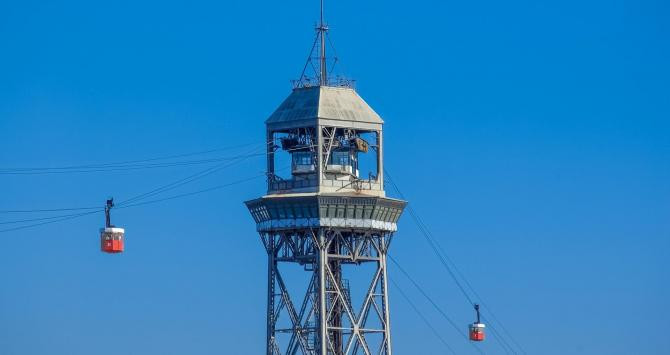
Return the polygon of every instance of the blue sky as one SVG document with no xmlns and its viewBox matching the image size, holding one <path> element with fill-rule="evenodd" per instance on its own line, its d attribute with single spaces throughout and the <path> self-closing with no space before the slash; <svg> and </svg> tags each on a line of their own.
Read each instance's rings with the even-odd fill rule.
<svg viewBox="0 0 670 355">
<path fill-rule="evenodd" d="M 356 79 L 359 93 L 385 118 L 386 164 L 396 182 L 457 265 L 529 354 L 670 354 L 668 252 L 670 245 L 670 45 L 670 8 L 665 1 L 427 1 L 399 2 L 335 0 L 327 2 L 327 14 L 343 72 Z M 263 142 L 263 121 L 290 92 L 290 79 L 297 79 L 310 47 L 318 9 L 316 1 L 285 2 L 121 1 L 109 3 L 66 1 L 0 2 L 0 168 L 47 167 L 134 160 Z M 265 333 L 265 255 L 243 201 L 265 193 L 262 178 L 205 194 L 113 212 L 113 220 L 127 229 L 127 253 L 112 256 L 99 253 L 97 229 L 104 223 L 101 214 L 0 234 L 4 251 L 0 260 L 0 342 L 1 354 L 261 354 Z M 46 175 L 0 175 L 0 210 L 101 205 L 109 195 L 122 200 L 197 172 L 203 165 L 148 170 Z M 409 217 L 404 216 L 391 253 L 454 320 L 466 327 L 473 314 Z M 390 292 L 395 353 L 444 354 L 446 350 L 393 288 Z M 391 274 L 459 354 L 475 353 L 395 268 Z M 263 158 L 255 158 L 157 197 L 193 191 L 257 175 L 264 170 Z M 493 338 L 481 346 L 487 354 L 505 354 Z M 47 216 L 1 214 L 0 222 Z M 207 155 L 214 158 L 242 152 L 239 148 Z"/>
</svg>

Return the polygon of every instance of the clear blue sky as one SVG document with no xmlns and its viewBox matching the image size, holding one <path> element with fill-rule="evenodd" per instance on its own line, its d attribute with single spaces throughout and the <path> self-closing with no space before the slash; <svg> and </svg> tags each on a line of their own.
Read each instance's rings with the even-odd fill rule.
<svg viewBox="0 0 670 355">
<path fill-rule="evenodd" d="M 670 354 L 670 278 L 668 266 L 670 243 L 670 7 L 667 1 L 415 1 L 409 2 L 330 0 L 326 10 L 343 71 L 357 80 L 359 93 L 386 119 L 386 166 L 452 258 L 529 354 Z M 316 0 L 199 2 L 162 1 L 5 1 L 0 4 L 0 168 L 59 166 L 149 158 L 263 141 L 263 121 L 290 92 L 289 80 L 298 77 L 311 43 L 317 12 Z M 104 222 L 100 214 L 0 235 L 0 354 L 261 354 L 265 335 L 265 255 L 243 201 L 265 193 L 262 179 L 170 202 L 116 211 L 112 218 L 127 229 L 127 253 L 112 256 L 99 253 L 98 229 Z M 203 165 L 152 170 L 60 175 L 0 175 L 0 210 L 99 205 L 110 195 L 122 200 L 199 171 Z M 432 254 L 409 217 L 403 218 L 391 252 L 464 329 L 473 313 Z M 391 296 L 394 345 L 397 354 L 445 354 L 445 349 L 393 288 Z M 393 267 L 392 274 L 460 355 L 474 352 Z M 264 170 L 263 158 L 254 158 L 228 171 L 217 173 L 164 195 L 192 191 L 255 175 Z M 481 346 L 488 355 L 504 353 L 494 340 Z M 1 215 L 0 222 L 43 216 Z"/>
</svg>

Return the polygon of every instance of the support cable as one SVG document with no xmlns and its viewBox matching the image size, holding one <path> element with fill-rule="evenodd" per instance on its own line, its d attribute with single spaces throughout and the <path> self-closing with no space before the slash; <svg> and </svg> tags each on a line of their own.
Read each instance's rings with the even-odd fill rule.
<svg viewBox="0 0 670 355">
<path fill-rule="evenodd" d="M 206 176 L 224 168 L 229 167 L 250 157 L 262 155 L 265 153 L 250 153 L 235 157 L 235 160 L 227 164 L 220 164 L 214 167 L 209 168 L 187 177 L 134 197 L 122 202 L 118 204 L 118 208 L 122 208 L 126 204 L 131 204 L 134 206 L 146 204 L 147 203 L 132 203 L 158 194 L 164 192 L 168 191 Z M 22 210 L 0 210 L 0 213 L 29 213 L 52 212 L 68 211 L 97 210 L 101 207 L 71 207 L 69 208 L 61 208 Z M 67 219 L 71 218 L 76 218 L 78 213 L 46 217 L 0 222 L 0 224 L 12 224 L 48 220 L 54 220 L 58 221 L 62 218 Z M 213 190 L 242 182 L 248 181 L 250 179 L 244 179 L 237 182 L 222 185 L 196 192 L 182 194 L 148 202 L 150 203 L 173 199 L 175 198 Z M 300 149 L 300 148 L 285 150 L 289 152 Z M 265 173 L 252 178 L 258 178 L 266 175 Z M 271 139 L 267 144 L 275 144 Z M 157 160 L 162 158 L 153 158 Z M 191 154 L 199 154 L 197 153 L 188 153 Z"/>
<path fill-rule="evenodd" d="M 462 331 L 461 327 L 456 324 L 437 304 L 424 290 L 405 270 L 391 255 L 386 255 L 389 259 L 413 285 L 429 302 L 450 324 L 461 336 L 481 354 L 483 355 L 484 353 L 480 348 L 469 342 L 467 334 Z"/>
<path fill-rule="evenodd" d="M 0 214 L 19 213 L 36 213 L 53 212 L 76 211 L 94 210 L 101 208 L 98 206 L 90 206 L 85 207 L 73 207 L 59 208 L 37 209 L 14 209 L 0 210 Z M 218 166 L 212 167 L 200 172 L 178 181 L 179 182 L 198 176 L 202 173 L 218 167 L 224 168 L 251 157 L 260 156 L 264 155 L 264 153 L 250 153 L 231 157 L 224 158 L 225 160 L 230 161 L 230 165 L 220 164 Z M 47 219 L 54 219 L 62 216 L 53 216 L 53 217 L 29 219 L 30 220 L 24 220 L 4 222 L 0 222 L 0 224 L 8 224 L 33 221 Z M 169 156 L 171 157 L 178 156 L 176 157 L 198 154 L 225 149 L 224 147 L 220 149 L 217 149 L 200 152 Z M 162 158 L 156 158 L 146 159 L 142 161 L 163 159 L 170 158 L 168 157 L 164 157 Z M 156 193 L 169 190 L 170 189 L 163 190 L 164 186 L 161 188 L 155 190 L 162 190 L 160 191 L 151 191 Z M 210 161 L 219 161 L 224 159 L 216 159 Z M 195 179 L 188 181 L 189 183 Z"/>
<path fill-rule="evenodd" d="M 116 207 L 118 209 L 128 208 L 157 203 L 165 201 L 194 195 L 216 190 L 231 186 L 236 185 L 264 177 L 267 175 L 264 173 L 253 176 L 228 183 L 215 186 L 200 190 L 184 193 L 163 198 Z M 56 216 L 22 221 L 22 222 L 52 219 L 49 221 L 0 230 L 0 233 L 35 227 L 42 225 L 73 219 L 95 213 L 103 212 L 105 210 L 100 207 L 94 207 L 98 210 L 93 211 Z M 6 224 L 11 223 L 19 223 L 19 221 L 12 222 L 5 222 Z M 287 170 L 284 168 L 277 171 Z"/>
<path fill-rule="evenodd" d="M 499 333 L 495 327 L 491 326 L 491 323 L 489 323 L 489 328 L 492 332 L 494 336 L 491 338 L 494 338 L 499 345 L 503 348 L 506 354 L 517 354 L 517 352 L 506 343 L 504 339 Z M 486 320 L 486 317 L 482 317 L 483 320 Z"/>
<path fill-rule="evenodd" d="M 256 152 L 258 149 L 257 147 L 255 150 L 246 155 L 239 156 L 238 159 L 226 164 L 221 164 L 214 166 L 182 179 L 176 181 L 158 188 L 123 201 L 117 205 L 120 206 L 138 201 L 176 188 L 214 173 L 222 169 L 230 167 L 241 162 L 250 157 L 265 154 Z M 303 149 L 301 148 L 285 149 L 284 152 L 290 152 Z M 264 145 L 275 144 L 270 141 Z"/>
<path fill-rule="evenodd" d="M 0 222 L 0 225 L 9 224 L 14 224 L 30 222 L 46 220 L 59 219 L 59 218 L 68 217 L 81 214 L 81 212 L 77 213 L 73 213 L 69 214 L 52 216 L 48 217 L 35 218 L 19 220 L 7 221 Z M 98 210 L 101 207 L 97 207 Z"/>
<path fill-rule="evenodd" d="M 106 167 L 81 169 L 79 170 L 59 170 L 37 171 L 15 172 L 6 172 L 0 171 L 0 175 L 42 175 L 65 174 L 90 173 L 105 172 L 130 171 L 163 168 L 188 166 L 199 165 L 232 160 L 238 158 L 234 156 L 232 157 L 223 157 L 201 160 L 183 161 L 177 162 L 157 163 L 137 165 L 118 165 Z"/>
<path fill-rule="evenodd" d="M 212 191 L 239 184 L 257 179 L 266 176 L 264 172 L 263 174 L 256 175 L 248 178 L 239 180 L 229 183 L 223 184 L 208 188 L 196 191 L 185 193 L 180 194 L 159 199 L 136 203 L 122 206 L 116 208 L 119 209 L 128 208 L 150 204 L 161 202 L 165 201 L 194 195 Z"/>
<path fill-rule="evenodd" d="M 479 300 L 482 306 L 483 306 L 487 309 L 487 313 L 492 317 L 488 320 L 494 320 L 500 327 L 505 334 L 512 342 L 516 346 L 520 353 L 527 354 L 525 350 L 515 339 L 510 333 L 501 321 L 497 318 L 492 309 L 488 306 L 474 289 L 468 281 L 462 274 L 454 265 L 455 270 L 461 277 L 467 286 L 471 291 Z M 489 322 L 490 324 L 493 322 Z"/>
<path fill-rule="evenodd" d="M 82 210 L 86 210 L 99 209 L 100 207 L 101 206 L 96 206 L 94 207 L 86 207 L 66 208 L 44 209 L 19 210 L 0 210 L 0 213 L 4 214 L 7 213 L 28 213 L 51 212 L 69 211 Z"/>
<path fill-rule="evenodd" d="M 260 174 L 248 178 L 235 181 L 225 184 L 219 185 L 204 189 L 187 193 L 184 193 L 150 201 L 140 202 L 133 204 L 115 207 L 119 209 L 135 207 L 143 205 L 157 203 L 169 200 L 190 196 L 216 190 L 235 185 L 254 180 L 265 176 L 265 174 Z M 51 219 L 45 222 L 38 223 L 22 226 L 5 229 L 0 230 L 0 233 L 14 231 L 63 221 L 81 217 L 92 214 L 103 212 L 104 208 L 98 207 L 97 210 L 86 212 L 77 213 L 37 219 L 34 219 L 35 221 L 40 220 Z"/>
<path fill-rule="evenodd" d="M 152 190 L 135 196 L 125 200 L 116 205 L 120 206 L 141 200 L 176 188 L 202 178 L 210 175 L 225 168 L 229 167 L 238 163 L 240 163 L 250 156 L 248 153 L 247 155 L 243 155 L 232 161 L 216 165 L 168 184 Z M 259 148 L 255 148 L 251 153 L 255 153 Z M 264 144 L 264 149 L 266 144 Z"/>
<path fill-rule="evenodd" d="M 431 248 L 451 277 L 463 295 L 472 306 L 474 302 L 459 280 L 454 271 L 455 270 L 474 295 L 478 297 L 481 301 L 481 297 L 475 292 L 472 286 L 458 269 L 455 264 L 437 241 L 418 214 L 417 214 L 410 203 L 407 208 L 414 221 Z M 401 198 L 405 199 L 404 195 L 392 178 L 386 169 L 385 174 L 389 182 Z M 516 353 L 513 347 L 502 336 L 498 335 L 501 345 L 507 354 L 510 349 L 512 353 Z M 510 334 L 506 331 L 507 336 L 515 343 L 522 353 L 527 353 L 518 344 Z M 498 334 L 494 329 L 493 323 L 489 325 L 495 334 Z M 502 322 L 497 321 L 502 327 Z M 485 307 L 490 310 L 490 307 Z"/>
<path fill-rule="evenodd" d="M 48 224 L 59 222 L 76 218 L 96 213 L 99 213 L 105 211 L 101 208 L 101 209 L 94 211 L 85 212 L 64 217 L 59 219 L 47 221 L 39 223 L 11 228 L 7 229 L 0 230 L 0 234 L 1 233 L 9 232 L 23 229 L 35 227 L 43 225 Z"/>
<path fill-rule="evenodd" d="M 140 195 L 118 204 L 120 206 L 126 203 L 139 200 L 170 190 L 208 175 L 222 169 L 233 165 L 240 162 L 253 155 L 247 154 L 236 157 L 232 162 L 228 162 L 225 164 L 220 164 L 172 183 L 151 191 L 147 193 Z M 78 207 L 74 208 L 64 208 L 24 210 L 0 210 L 0 213 L 21 213 L 44 212 L 74 211 L 79 210 L 93 210 L 101 208 L 99 207 Z M 37 221 L 56 219 L 74 216 L 74 215 L 78 213 L 72 214 L 54 216 L 28 219 L 0 222 L 0 225 L 5 224 L 12 224 Z"/>
<path fill-rule="evenodd" d="M 456 355 L 456 353 L 442 336 L 424 315 L 420 311 L 398 284 L 397 284 L 393 278 L 388 278 L 408 304 L 411 306 L 414 311 L 422 320 L 429 328 L 433 333 L 445 346 L 452 354 Z"/>
<path fill-rule="evenodd" d="M 200 164 L 230 159 L 235 157 L 227 157 L 171 162 L 166 162 L 154 163 L 156 161 L 173 159 L 205 154 L 250 146 L 259 143 L 248 143 L 245 144 L 196 152 L 151 158 L 107 163 L 88 164 L 63 166 L 59 167 L 40 167 L 18 168 L 0 168 L 0 174 L 43 174 L 66 173 L 94 172 L 103 171 L 129 170 L 140 169 L 157 168 L 186 165 Z"/>
<path fill-rule="evenodd" d="M 449 259 L 445 252 L 441 248 L 432 234 L 423 221 L 414 211 L 409 205 L 409 212 L 415 217 L 415 221 L 420 228 L 424 236 L 429 236 L 426 239 L 431 246 L 443 265 L 447 270 L 458 287 L 470 304 L 474 305 L 474 302 L 458 280 L 453 270 L 462 277 L 461 278 L 465 281 L 464 276 L 460 273 L 451 259 Z M 496 336 L 494 337 L 504 350 L 506 354 L 512 353 L 516 353 L 516 352 L 503 337 L 500 336 L 493 325 L 494 324 L 489 323 L 489 327 Z M 445 263 L 447 262 L 451 263 L 451 268 Z M 436 250 L 441 250 L 441 253 Z M 480 301 L 480 303 L 484 303 Z"/>
</svg>

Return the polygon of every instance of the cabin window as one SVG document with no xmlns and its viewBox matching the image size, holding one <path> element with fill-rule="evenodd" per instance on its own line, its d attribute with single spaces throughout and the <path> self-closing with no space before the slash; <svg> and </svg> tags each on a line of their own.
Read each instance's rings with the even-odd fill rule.
<svg viewBox="0 0 670 355">
<path fill-rule="evenodd" d="M 302 151 L 300 152 L 296 152 L 292 153 L 292 169 L 294 174 L 299 173 L 309 173 L 314 171 L 313 156 L 312 152 L 306 151 Z"/>
<path fill-rule="evenodd" d="M 312 163 L 312 156 L 311 152 L 297 152 L 293 153 L 293 164 L 296 165 L 311 165 Z"/>
<path fill-rule="evenodd" d="M 332 165 L 352 165 L 349 151 L 335 151 L 331 153 L 330 164 Z"/>
</svg>

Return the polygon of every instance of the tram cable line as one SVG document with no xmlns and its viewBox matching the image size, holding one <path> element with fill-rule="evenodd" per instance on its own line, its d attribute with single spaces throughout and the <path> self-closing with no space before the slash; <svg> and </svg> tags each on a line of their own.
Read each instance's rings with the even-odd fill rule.
<svg viewBox="0 0 670 355">
<path fill-rule="evenodd" d="M 248 143 L 245 144 L 196 152 L 136 160 L 129 160 L 117 162 L 77 165 L 54 167 L 5 168 L 0 168 L 0 174 L 42 174 L 65 173 L 108 171 L 122 170 L 126 168 L 129 170 L 134 169 L 145 169 L 157 167 L 164 167 L 184 165 L 200 164 L 229 159 L 233 159 L 235 157 L 224 157 L 185 161 L 155 163 L 143 164 L 143 163 L 180 158 L 217 152 L 231 150 L 258 144 L 259 143 Z"/>
<path fill-rule="evenodd" d="M 470 304 L 475 304 L 456 276 L 457 274 L 466 286 L 470 289 L 474 296 L 478 298 L 483 306 L 484 303 L 479 295 L 461 272 L 436 239 L 418 214 L 409 205 L 408 207 L 409 212 L 415 219 L 415 221 L 431 246 L 443 265 L 448 271 L 450 275 L 458 287 Z M 508 350 L 512 353 L 517 353 L 517 352 L 495 328 L 491 322 L 489 326 L 493 332 L 497 337 L 496 339 L 508 354 Z M 502 322 L 497 319 L 497 323 L 502 326 Z M 509 332 L 507 336 L 514 341 Z M 490 313 L 490 307 L 486 306 Z M 397 192 L 397 185 L 393 184 L 396 188 Z M 450 267 L 447 263 L 448 263 L 452 266 Z"/>
<path fill-rule="evenodd" d="M 82 213 L 80 212 L 76 213 L 73 213 L 69 214 L 52 216 L 46 217 L 35 218 L 19 220 L 5 221 L 0 222 L 0 225 L 10 224 L 14 224 L 30 222 L 46 220 L 55 219 L 77 215 Z M 100 207 L 95 208 L 100 210 Z"/>
<path fill-rule="evenodd" d="M 198 173 L 192 175 L 188 177 L 143 194 L 130 199 L 119 204 L 121 206 L 128 202 L 140 200 L 163 192 L 168 191 L 213 173 L 221 169 L 231 166 L 244 160 L 249 157 L 248 153 L 247 155 L 238 156 L 235 160 L 227 164 L 220 164 L 215 167 L 207 169 Z M 0 225 L 7 224 L 12 224 L 48 220 L 53 220 L 60 221 L 60 218 L 75 218 L 79 215 L 86 215 L 75 213 L 73 214 L 61 215 L 28 219 L 0 222 Z M 100 209 L 100 207 L 81 207 L 79 208 L 47 209 L 37 210 L 15 210 L 0 211 L 7 213 L 17 213 L 20 211 L 24 213 L 31 212 L 51 212 L 73 210 L 79 210 Z M 11 229 L 5 231 L 15 230 L 17 229 Z"/>
<path fill-rule="evenodd" d="M 38 175 L 61 174 L 91 173 L 102 172 L 128 171 L 175 167 L 198 165 L 206 164 L 223 161 L 229 161 L 238 158 L 236 157 L 221 157 L 202 160 L 186 161 L 162 163 L 138 165 L 115 166 L 96 168 L 77 170 L 57 170 L 49 171 L 27 172 L 4 172 L 0 171 L 0 175 Z"/>
<path fill-rule="evenodd" d="M 437 330 L 427 318 L 423 314 L 417 307 L 414 303 L 403 290 L 396 282 L 393 278 L 389 278 L 389 280 L 405 300 L 411 307 L 414 311 L 422 320 L 426 325 L 439 340 L 443 343 L 450 353 L 456 355 L 456 353 L 453 349 Z"/>
<path fill-rule="evenodd" d="M 145 203 L 138 203 L 125 206 L 125 204 L 144 199 L 173 189 L 211 174 L 219 170 L 241 162 L 250 157 L 264 155 L 261 153 L 256 153 L 258 147 L 248 154 L 245 154 L 235 157 L 235 160 L 226 164 L 221 164 L 204 170 L 197 173 L 132 198 L 118 204 L 120 208 L 136 206 L 168 200 L 214 190 L 258 178 L 266 175 L 264 174 L 255 176 L 250 179 L 243 179 L 232 183 L 220 185 L 203 190 L 181 194 L 157 200 L 149 201 Z M 54 220 L 53 222 L 75 218 L 85 215 L 87 213 L 75 213 L 62 215 L 0 222 L 0 225 L 5 224 L 13 224 L 38 221 L 50 220 Z M 70 208 L 36 209 L 32 210 L 0 210 L 0 213 L 31 213 L 54 212 L 84 210 L 94 210 L 98 211 L 101 207 L 72 207 Z M 45 224 L 47 223 L 39 223 L 35 225 L 21 226 L 19 229 Z M 0 232 L 6 231 L 17 230 L 17 227 L 4 230 L 0 230 Z M 180 155 L 181 156 L 200 153 L 189 153 Z M 155 160 L 164 158 L 153 158 L 145 160 Z M 271 140 L 265 144 L 274 144 Z M 254 145 L 258 146 L 258 142 Z M 214 151 L 210 150 L 205 152 Z"/>
<path fill-rule="evenodd" d="M 433 251 L 454 281 L 463 295 L 472 306 L 475 303 L 461 284 L 449 265 L 447 263 L 446 259 L 448 256 L 444 253 L 440 253 L 436 244 L 437 244 L 429 230 L 415 211 L 412 206 L 408 204 L 407 208 L 415 223 Z M 389 171 L 385 171 L 386 176 L 388 181 L 396 191 L 401 198 L 405 200 L 405 197 L 388 172 Z"/>
<path fill-rule="evenodd" d="M 101 208 L 98 206 L 92 206 L 88 207 L 73 207 L 59 208 L 37 209 L 14 209 L 0 210 L 0 214 L 21 213 L 34 213 L 57 212 L 72 211 L 95 210 Z M 235 163 L 250 157 L 259 156 L 264 155 L 261 153 L 257 153 L 255 154 L 245 154 L 227 158 L 225 159 L 236 160 L 230 163 Z M 27 220 L 4 222 L 0 222 L 0 224 L 7 224 L 32 221 L 37 220 L 48 219 L 61 217 L 62 216 L 52 216 L 54 217 L 42 218 L 38 218 Z M 177 155 L 174 156 L 183 156 L 203 153 L 202 151 L 197 153 L 192 153 Z M 169 157 L 159 158 L 146 159 L 143 161 L 152 160 L 165 159 Z M 203 152 L 217 151 L 225 148 L 210 150 Z M 204 171 L 200 172 L 184 179 L 196 176 Z M 64 215 L 63 218 L 70 215 Z"/>
<path fill-rule="evenodd" d="M 414 211 L 409 205 L 408 209 L 410 213 L 414 218 L 421 231 L 424 236 L 429 236 L 426 239 L 435 253 L 438 257 L 443 265 L 447 270 L 454 281 L 464 296 L 470 304 L 475 305 L 475 303 L 466 291 L 457 278 L 456 275 L 457 273 L 465 282 L 466 280 L 462 273 L 460 273 L 454 263 L 443 250 L 423 221 Z M 510 353 L 517 353 L 504 338 L 500 336 L 493 325 L 492 323 L 488 325 L 496 336 L 495 338 L 508 355 Z M 472 293 L 477 297 L 481 300 L 481 299 L 476 293 Z M 447 264 L 447 262 L 451 264 L 450 268 Z"/>
<path fill-rule="evenodd" d="M 213 187 L 208 189 L 172 196 L 157 200 L 149 201 L 145 203 L 131 203 L 171 190 L 211 174 L 223 168 L 228 167 L 245 160 L 251 156 L 250 154 L 239 155 L 236 160 L 215 166 L 158 188 L 129 199 L 118 204 L 120 208 L 136 206 L 168 200 L 213 190 L 240 183 L 251 180 L 245 179 L 234 182 Z M 0 224 L 9 224 L 30 222 L 37 221 L 46 221 L 38 223 L 10 228 L 0 230 L 0 233 L 14 231 L 77 218 L 91 214 L 106 211 L 99 207 L 80 207 L 78 208 L 46 209 L 28 210 L 7 210 L 7 212 L 13 211 L 30 212 L 43 212 L 47 211 L 51 212 L 73 210 L 82 210 L 95 209 L 92 211 L 54 216 L 12 221 L 0 222 Z M 257 178 L 263 175 L 257 175 L 252 178 Z M 253 152 L 258 151 L 257 147 Z"/>
<path fill-rule="evenodd" d="M 248 178 L 235 181 L 230 183 L 219 185 L 204 189 L 196 191 L 185 193 L 180 194 L 159 199 L 136 203 L 128 205 L 124 205 L 117 208 L 119 209 L 128 208 L 150 204 L 157 203 L 165 201 L 194 195 L 212 191 L 239 184 L 257 179 L 266 176 L 264 172 L 263 174 L 256 175 Z"/>
<path fill-rule="evenodd" d="M 265 153 L 256 152 L 261 148 L 257 146 L 257 148 L 245 155 L 238 156 L 238 159 L 224 164 L 219 164 L 201 171 L 158 188 L 123 201 L 118 204 L 120 206 L 147 198 L 176 188 L 214 173 L 222 169 L 227 168 L 240 163 L 250 157 L 264 155 Z M 264 144 L 263 150 L 267 145 L 272 144 L 275 142 L 269 141 Z M 300 149 L 299 147 L 294 149 L 288 149 L 289 152 Z"/>
<path fill-rule="evenodd" d="M 23 212 L 48 211 L 81 210 L 79 209 L 95 209 L 95 211 L 83 212 L 47 217 L 16 221 L 2 222 L 2 224 L 24 223 L 30 221 L 34 221 L 51 220 L 49 221 L 22 226 L 5 229 L 0 230 L 0 233 L 7 232 L 49 224 L 72 219 L 88 215 L 105 211 L 105 209 L 100 207 L 83 207 L 81 208 L 69 208 L 57 209 L 35 210 L 13 210 Z M 266 173 L 256 175 L 228 183 L 218 185 L 195 191 L 169 196 L 164 198 L 136 203 L 117 207 L 118 209 L 122 209 L 157 203 L 203 193 L 221 189 L 227 187 L 240 184 L 261 178 L 266 176 Z M 277 171 L 287 170 L 290 167 L 286 167 Z"/>
<path fill-rule="evenodd" d="M 238 159 L 213 166 L 191 175 L 147 192 L 132 197 L 123 201 L 118 204 L 120 206 L 144 199 L 176 188 L 189 183 L 210 175 L 225 168 L 232 166 L 245 160 L 250 156 L 249 154 L 238 157 Z M 257 153 L 258 148 L 255 148 L 251 153 Z"/>
<path fill-rule="evenodd" d="M 503 323 L 500 321 L 498 319 L 493 312 L 490 307 L 486 305 L 483 301 L 479 301 L 481 302 L 483 306 L 485 306 L 492 318 L 496 323 L 500 325 L 501 328 L 506 335 L 515 345 L 520 351 L 523 354 L 528 354 L 525 350 L 507 330 Z M 495 331 L 496 330 L 492 327 L 491 329 Z M 483 318 L 487 320 L 487 317 Z"/>
<path fill-rule="evenodd" d="M 135 207 L 144 205 L 157 203 L 161 202 L 203 193 L 228 187 L 257 179 L 265 176 L 265 174 L 260 174 L 253 176 L 228 183 L 215 186 L 200 190 L 171 196 L 155 200 L 148 201 L 116 207 L 119 209 Z M 96 210 L 92 211 L 69 214 L 44 218 L 34 219 L 36 221 L 38 220 L 53 219 L 49 221 L 5 229 L 1 229 L 0 233 L 14 231 L 63 221 L 81 217 L 96 213 L 104 212 L 106 210 L 101 207 L 96 207 Z"/>
<path fill-rule="evenodd" d="M 452 270 L 453 269 L 460 277 L 476 297 L 481 298 L 457 267 L 434 237 L 423 221 L 414 210 L 411 205 L 408 205 L 408 209 L 415 222 L 434 252 L 450 275 L 458 287 L 461 292 L 470 304 L 474 304 L 473 300 L 465 290 Z M 403 194 L 393 180 L 388 171 L 385 171 L 388 181 L 394 188 L 401 198 L 405 198 Z M 496 332 L 492 324 L 490 326 L 494 332 L 502 341 L 501 345 L 505 350 L 510 349 L 514 353 L 516 353 L 506 340 Z M 509 332 L 506 331 L 507 336 L 515 343 L 522 353 L 526 354 L 525 350 L 516 342 Z M 496 318 L 497 323 L 503 327 L 504 327 L 501 321 Z M 485 306 L 490 312 L 491 308 L 485 305 Z M 451 265 L 451 268 L 447 263 L 448 261 Z M 484 305 L 484 301 L 480 303 Z"/>
<path fill-rule="evenodd" d="M 21 226 L 5 229 L 0 230 L 0 233 L 4 233 L 29 228 L 35 227 L 47 224 L 55 223 L 76 218 L 96 213 L 104 212 L 104 209 L 100 208 L 99 210 L 92 211 L 75 214 L 69 216 L 54 220 L 47 221 L 39 223 L 29 225 Z"/>
<path fill-rule="evenodd" d="M 509 346 L 509 344 L 504 341 L 504 339 L 499 333 L 496 328 L 492 326 L 490 322 L 486 322 L 489 324 L 489 327 L 495 336 L 492 337 L 497 341 L 497 342 L 504 350 L 506 354 L 517 354 L 517 353 L 514 349 Z"/>
<path fill-rule="evenodd" d="M 262 153 L 255 153 L 259 147 L 246 154 L 232 157 L 191 161 L 171 162 L 140 165 L 132 165 L 138 162 L 145 162 L 206 153 L 214 150 L 155 158 L 115 163 L 92 165 L 84 165 L 61 168 L 44 168 L 48 169 L 78 169 L 94 167 L 106 167 L 110 169 L 140 169 L 202 163 L 217 162 L 225 159 L 227 161 L 171 183 L 121 202 L 118 208 L 130 208 L 195 195 L 238 184 L 265 176 L 265 173 L 229 183 L 196 191 L 184 193 L 154 200 L 138 202 L 150 197 L 176 188 L 194 181 L 241 162 L 253 156 L 265 155 Z M 43 222 L 0 230 L 0 232 L 7 232 L 49 224 L 77 218 L 105 211 L 99 207 L 77 207 L 70 208 L 23 210 L 0 210 L 0 213 L 21 213 L 44 212 L 75 211 L 89 210 L 86 212 L 82 212 L 46 217 L 0 222 L 0 225 L 42 221 Z M 458 269 L 439 244 L 418 214 L 413 210 L 412 206 L 408 206 L 410 213 L 420 230 L 439 259 L 470 304 L 475 303 L 461 284 L 451 268 L 453 268 L 473 294 L 481 299 L 472 286 Z M 439 312 L 467 339 L 467 337 L 456 325 L 432 300 L 408 274 L 398 264 L 394 259 L 389 256 L 392 260 Z M 401 289 L 401 294 L 438 337 L 440 336 Z M 502 348 L 508 353 L 508 349 L 515 353 L 513 349 L 497 331 L 491 327 Z M 387 179 L 403 199 L 404 196 L 386 170 Z M 522 349 L 505 328 L 505 333 L 515 344 L 518 348 Z M 39 168 L 26 168 L 22 170 L 36 170 Z M 492 314 L 498 323 L 504 328 L 501 322 Z M 7 169 L 0 169 L 0 174 L 5 173 Z M 440 337 L 441 342 L 448 346 L 445 340 Z M 481 349 L 473 345 L 481 354 Z M 75 170 L 71 172 L 83 172 L 80 170 Z M 265 144 L 275 144 L 271 141 Z M 452 353 L 453 349 L 449 348 Z"/>
<path fill-rule="evenodd" d="M 401 272 L 434 308 L 435 308 L 442 317 L 446 319 L 453 328 L 467 341 L 469 337 L 462 330 L 460 326 L 447 315 L 442 309 L 426 292 L 396 260 L 390 255 L 388 255 L 388 258 Z M 484 355 L 484 351 L 472 343 L 468 341 L 480 354 Z"/>
<path fill-rule="evenodd" d="M 476 291 L 469 282 L 459 270 L 452 261 L 452 265 L 453 265 L 456 272 L 462 279 L 471 292 L 476 296 L 479 301 L 486 309 L 491 318 L 483 317 L 483 318 L 495 321 L 500 327 L 505 334 L 513 343 L 522 354 L 528 354 L 525 350 L 516 340 L 510 333 L 501 321 L 497 317 L 491 308 L 485 303 L 480 295 Z M 438 243 L 438 247 L 444 252 L 440 245 Z M 496 332 L 492 326 L 494 333 Z"/>
<path fill-rule="evenodd" d="M 93 206 L 91 207 L 84 207 L 64 208 L 42 209 L 17 210 L 0 210 L 0 214 L 21 213 L 33 213 L 54 212 L 69 211 L 84 210 L 88 210 L 99 209 L 99 206 Z"/>
<path fill-rule="evenodd" d="M 117 209 L 127 208 L 132 207 L 155 203 L 198 194 L 215 190 L 227 187 L 260 178 L 265 176 L 264 172 L 263 174 L 256 175 L 249 178 L 238 180 L 230 183 L 219 185 L 201 190 L 180 194 L 164 198 L 128 205 L 118 207 Z M 56 219 L 82 215 L 82 213 L 73 213 L 71 214 L 61 215 L 46 217 L 0 222 L 0 225 L 7 224 L 14 224 L 38 221 Z M 94 208 L 98 210 L 102 210 L 99 206 Z"/>
<path fill-rule="evenodd" d="M 456 274 L 460 277 L 476 297 L 481 298 L 478 293 L 474 292 L 474 289 L 457 267 L 432 234 L 423 221 L 410 204 L 408 204 L 407 208 L 414 221 L 431 248 L 451 277 L 469 304 L 474 305 L 475 303 L 472 299 L 459 280 Z M 492 324 L 490 326 L 499 339 L 502 347 L 507 353 L 509 349 L 513 353 L 518 353 L 514 349 L 494 328 Z M 388 181 L 401 198 L 405 199 L 404 195 L 385 168 L 385 175 Z M 526 354 L 525 350 L 520 346 L 516 340 L 506 330 L 506 335 L 515 343 L 522 353 Z M 502 322 L 495 318 L 498 324 L 503 328 Z M 489 306 L 485 307 L 490 310 Z"/>
</svg>

